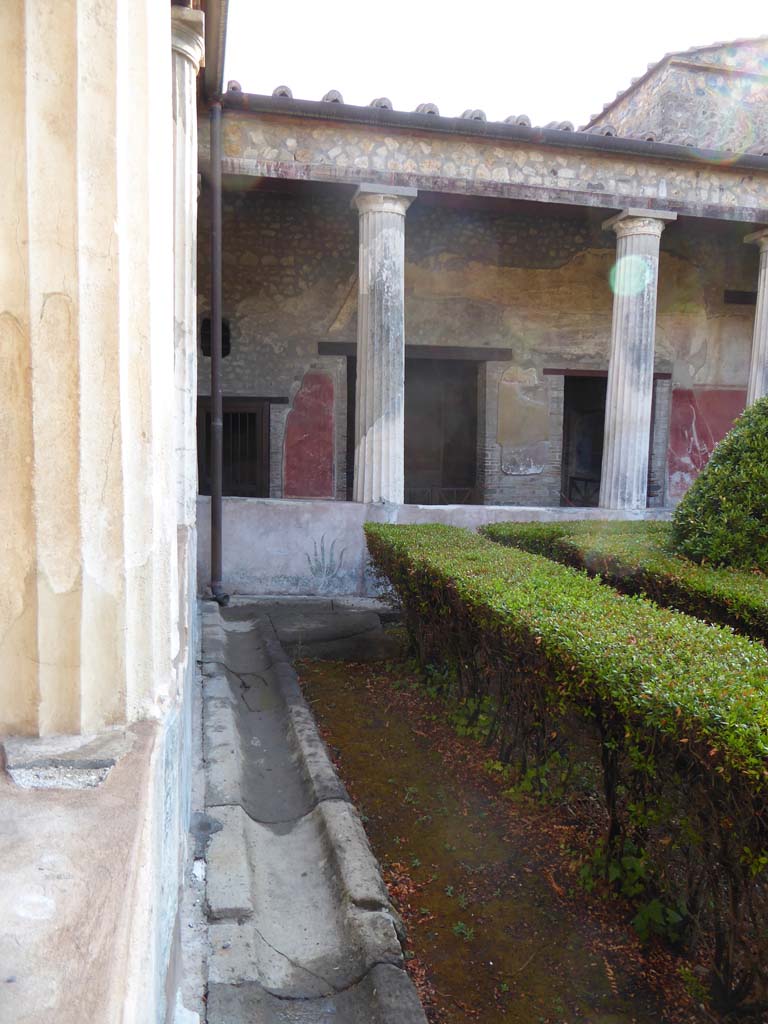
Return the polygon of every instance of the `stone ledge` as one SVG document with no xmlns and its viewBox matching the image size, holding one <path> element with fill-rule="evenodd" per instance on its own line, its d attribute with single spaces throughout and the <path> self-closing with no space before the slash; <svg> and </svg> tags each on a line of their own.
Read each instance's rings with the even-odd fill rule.
<svg viewBox="0 0 768 1024">
<path fill-rule="evenodd" d="M 215 920 L 230 918 L 239 919 L 251 917 L 254 911 L 251 887 L 251 871 L 246 834 L 246 815 L 240 806 L 222 806 L 214 809 L 214 821 L 221 825 L 221 829 L 212 834 L 207 853 L 207 882 L 206 893 L 209 918 Z"/>
<path fill-rule="evenodd" d="M 143 1024 L 155 1019 L 155 999 L 163 999 L 155 984 L 167 965 L 155 963 L 156 951 L 135 938 L 152 934 L 164 912 L 173 914 L 173 894 L 166 889 L 168 905 L 161 896 L 161 877 L 167 878 L 158 845 L 164 807 L 154 798 L 158 792 L 175 792 L 173 780 L 164 776 L 167 724 L 142 721 L 126 730 L 124 756 L 118 757 L 103 784 L 95 787 L 24 789 L 0 773 L 0 800 L 4 809 L 0 832 L 3 856 L 0 866 L 0 961 L 4 966 L 0 987 L 0 1020 L 21 1024 L 100 1022 L 123 1020 Z M 53 745 L 54 757 L 64 757 L 66 736 Z M 137 998 L 122 1014 L 127 988 L 132 988 Z"/>
<path fill-rule="evenodd" d="M 123 728 L 95 735 L 60 736 L 37 738 L 10 737 L 2 741 L 5 770 L 15 784 L 25 789 L 76 789 L 93 788 L 103 783 L 114 766 L 133 747 L 133 736 Z"/>
</svg>

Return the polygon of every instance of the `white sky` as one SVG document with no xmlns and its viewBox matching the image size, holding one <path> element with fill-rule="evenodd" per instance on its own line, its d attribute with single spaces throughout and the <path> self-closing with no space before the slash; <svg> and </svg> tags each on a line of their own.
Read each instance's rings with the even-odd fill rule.
<svg viewBox="0 0 768 1024">
<path fill-rule="evenodd" d="M 483 0 L 458 3 L 417 0 L 284 0 L 231 0 L 224 82 L 236 78 L 246 92 L 270 94 L 277 85 L 289 85 L 295 98 L 319 100 L 331 87 L 340 91 L 346 102 L 366 105 L 375 97 L 388 96 L 397 110 L 413 110 L 419 102 L 435 102 L 444 116 L 459 116 L 466 108 L 482 108 L 490 120 L 502 120 L 509 114 L 528 114 L 535 126 L 566 119 L 579 126 L 667 52 L 730 39 L 768 34 L 765 0 L 615 0 L 612 4 L 573 0 Z"/>
</svg>

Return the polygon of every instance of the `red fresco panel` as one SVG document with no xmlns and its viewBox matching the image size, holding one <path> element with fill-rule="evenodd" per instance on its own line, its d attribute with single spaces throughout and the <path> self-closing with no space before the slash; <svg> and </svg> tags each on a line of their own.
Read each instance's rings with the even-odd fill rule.
<svg viewBox="0 0 768 1024">
<path fill-rule="evenodd" d="M 746 402 L 746 390 L 736 389 L 698 387 L 693 389 L 677 389 L 673 391 L 671 411 L 668 455 L 669 497 L 676 500 L 681 498 L 708 460 L 713 448 L 731 428 L 735 419 L 743 412 Z"/>
<path fill-rule="evenodd" d="M 334 498 L 334 387 L 332 378 L 326 374 L 309 372 L 304 376 L 300 390 L 296 395 L 286 421 L 284 448 L 284 496 L 299 498 Z"/>
</svg>

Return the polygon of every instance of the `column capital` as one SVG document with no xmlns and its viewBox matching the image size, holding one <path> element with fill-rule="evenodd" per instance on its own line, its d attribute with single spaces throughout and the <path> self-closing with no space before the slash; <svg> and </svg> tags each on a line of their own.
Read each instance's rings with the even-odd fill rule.
<svg viewBox="0 0 768 1024">
<path fill-rule="evenodd" d="M 173 6 L 171 10 L 172 34 L 172 50 L 178 53 L 192 63 L 196 74 L 204 62 L 204 49 L 205 45 L 204 32 L 204 12 L 178 6 Z"/>
<path fill-rule="evenodd" d="M 356 208 L 360 214 L 370 212 L 393 213 L 405 216 L 407 210 L 417 195 L 416 188 L 364 184 L 358 187 L 352 200 L 352 206 Z"/>
<path fill-rule="evenodd" d="M 619 238 L 635 235 L 651 235 L 659 238 L 668 221 L 673 221 L 677 219 L 677 212 L 650 210 L 639 208 L 628 208 L 601 223 L 603 230 L 613 229 Z"/>
<path fill-rule="evenodd" d="M 743 239 L 744 243 L 751 244 L 755 244 L 759 246 L 761 253 L 768 251 L 768 227 L 759 230 L 748 235 Z"/>
</svg>

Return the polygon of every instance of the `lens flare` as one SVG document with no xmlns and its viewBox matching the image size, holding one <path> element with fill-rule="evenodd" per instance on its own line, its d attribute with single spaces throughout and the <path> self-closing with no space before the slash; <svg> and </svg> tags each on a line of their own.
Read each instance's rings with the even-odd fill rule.
<svg viewBox="0 0 768 1024">
<path fill-rule="evenodd" d="M 609 275 L 609 281 L 611 289 L 615 295 L 628 296 L 634 296 L 644 291 L 651 281 L 652 277 L 652 269 L 646 258 L 640 255 L 629 255 L 618 259 L 611 269 Z"/>
<path fill-rule="evenodd" d="M 762 105 L 765 101 L 765 89 L 751 77 L 740 81 L 726 80 L 722 75 L 715 73 L 706 75 L 705 85 L 699 90 L 708 96 L 707 106 L 712 113 L 710 124 L 719 126 L 703 148 L 720 151 L 713 162 L 726 165 L 732 163 L 739 157 L 754 150 L 758 142 L 756 123 Z"/>
</svg>

